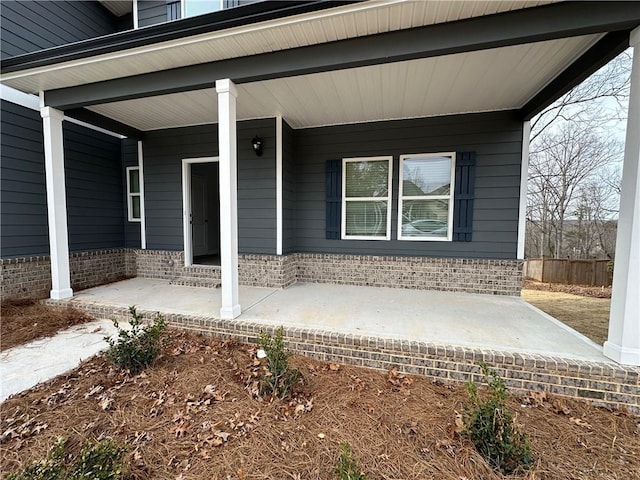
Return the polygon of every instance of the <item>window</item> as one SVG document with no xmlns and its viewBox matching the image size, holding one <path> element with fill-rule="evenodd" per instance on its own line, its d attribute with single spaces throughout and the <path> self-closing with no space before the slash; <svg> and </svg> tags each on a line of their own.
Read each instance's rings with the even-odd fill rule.
<svg viewBox="0 0 640 480">
<path fill-rule="evenodd" d="M 185 18 L 213 12 L 221 10 L 224 8 L 223 0 L 182 0 L 184 17 Z"/>
<path fill-rule="evenodd" d="M 439 153 L 433 154 L 400 155 L 400 169 L 398 217 L 398 240 L 420 240 L 451 241 L 453 226 L 453 193 L 455 165 L 455 153 Z"/>
<path fill-rule="evenodd" d="M 135 222 L 141 222 L 141 197 L 140 182 L 139 167 L 126 167 L 127 177 L 127 197 L 128 217 L 128 221 Z"/>
<path fill-rule="evenodd" d="M 370 158 L 351 158 L 343 159 L 342 204 L 342 239 L 361 239 L 386 240 L 390 239 L 390 230 L 391 222 L 390 213 L 391 191 L 391 178 L 392 172 L 391 163 L 392 157 L 374 157 Z"/>
</svg>

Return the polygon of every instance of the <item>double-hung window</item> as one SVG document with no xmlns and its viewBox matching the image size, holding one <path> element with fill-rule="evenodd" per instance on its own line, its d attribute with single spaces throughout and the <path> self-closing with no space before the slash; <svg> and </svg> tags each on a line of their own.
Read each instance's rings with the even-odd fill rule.
<svg viewBox="0 0 640 480">
<path fill-rule="evenodd" d="M 389 240 L 391 235 L 391 191 L 392 157 L 385 156 L 383 157 L 355 158 L 343 158 L 342 181 L 342 239 L 377 240 Z"/>
<path fill-rule="evenodd" d="M 398 205 L 398 240 L 409 240 L 451 241 L 453 234 L 453 193 L 455 166 L 455 153 L 448 153 L 404 155 L 400 156 L 399 200 Z"/>
<path fill-rule="evenodd" d="M 141 197 L 140 182 L 139 167 L 126 167 L 127 187 L 127 197 L 128 221 L 133 222 L 141 222 Z"/>
</svg>

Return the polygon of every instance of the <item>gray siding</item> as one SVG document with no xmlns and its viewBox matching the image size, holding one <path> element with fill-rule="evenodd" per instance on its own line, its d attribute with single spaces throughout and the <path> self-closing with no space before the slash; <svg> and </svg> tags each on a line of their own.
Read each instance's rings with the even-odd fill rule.
<svg viewBox="0 0 640 480">
<path fill-rule="evenodd" d="M 3 258 L 30 255 L 47 255 L 49 250 L 43 144 L 42 131 L 42 121 L 38 112 L 3 100 L 0 103 L 0 202 L 2 206 L 0 213 L 0 229 L 1 233 L 0 254 Z"/>
<path fill-rule="evenodd" d="M 0 34 L 2 39 L 0 53 L 2 58 L 18 55 L 113 33 L 122 28 L 121 22 L 97 1 L 3 1 L 0 11 Z"/>
<path fill-rule="evenodd" d="M 143 27 L 165 22 L 168 20 L 167 15 L 167 4 L 172 2 L 168 0 L 146 0 L 142 1 L 138 1 L 138 26 Z"/>
<path fill-rule="evenodd" d="M 295 220 L 296 238 L 295 251 L 384 255 L 418 255 L 442 257 L 456 257 L 509 259 L 516 258 L 521 153 L 522 124 L 511 112 L 451 116 L 295 130 L 296 208 Z M 472 242 L 422 242 L 394 240 L 397 236 L 398 157 L 402 154 L 476 150 L 477 158 L 473 233 Z M 325 160 L 349 157 L 394 155 L 392 217 L 392 241 L 325 240 Z"/>
<path fill-rule="evenodd" d="M 181 163 L 183 158 L 218 156 L 217 124 L 200 126 L 148 132 L 143 143 L 144 153 L 145 194 L 147 247 L 153 249 L 183 250 Z M 273 119 L 238 122 L 237 132 L 238 150 L 238 198 L 239 252 L 244 253 L 274 254 L 276 245 L 275 158 L 275 124 Z M 251 149 L 251 140 L 256 134 L 264 139 L 264 154 L 258 158 Z"/>
<path fill-rule="evenodd" d="M 295 194 L 296 188 L 295 168 L 294 145 L 294 130 L 283 120 L 282 138 L 283 148 L 283 248 L 283 254 L 295 252 L 295 246 L 296 242 L 295 235 L 295 222 L 296 198 Z"/>
<path fill-rule="evenodd" d="M 67 195 L 68 229 L 69 233 L 69 250 L 74 252 L 110 248 L 119 248 L 124 246 L 124 215 L 122 177 L 121 140 L 68 122 L 64 122 L 65 172 Z"/>
<path fill-rule="evenodd" d="M 122 177 L 123 207 L 122 217 L 124 222 L 124 246 L 128 248 L 141 248 L 141 222 L 128 222 L 127 197 L 127 188 L 126 167 L 133 166 L 138 166 L 137 141 L 130 139 L 123 139 L 121 147 L 122 169 L 121 173 Z"/>
</svg>

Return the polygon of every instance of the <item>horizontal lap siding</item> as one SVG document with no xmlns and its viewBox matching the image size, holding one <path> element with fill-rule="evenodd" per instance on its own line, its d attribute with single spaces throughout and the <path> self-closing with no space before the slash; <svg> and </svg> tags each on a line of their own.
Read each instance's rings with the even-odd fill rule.
<svg viewBox="0 0 640 480">
<path fill-rule="evenodd" d="M 167 5 L 168 1 L 162 0 L 154 1 L 147 0 L 143 1 L 138 1 L 138 26 L 143 27 L 165 22 L 167 21 Z"/>
<path fill-rule="evenodd" d="M 0 152 L 1 156 L 0 166 L 1 228 L 0 250 L 2 258 L 30 255 L 44 255 L 49 253 L 43 141 L 42 132 L 42 122 L 39 112 L 1 100 Z"/>
<path fill-rule="evenodd" d="M 64 122 L 65 172 L 67 195 L 67 210 L 69 237 L 69 248 L 71 252 L 124 247 L 124 220 L 125 211 L 123 203 L 121 140 L 68 122 Z"/>
<path fill-rule="evenodd" d="M 283 200 L 283 254 L 295 252 L 295 211 L 296 207 L 295 188 L 295 162 L 293 148 L 294 150 L 294 132 L 287 123 L 283 121 Z"/>
<path fill-rule="evenodd" d="M 141 248 L 141 222 L 132 222 L 128 221 L 127 188 L 127 176 L 126 167 L 133 166 L 138 166 L 137 140 L 128 139 L 122 139 L 122 179 L 123 201 L 124 238 L 124 246 L 127 248 Z"/>
<path fill-rule="evenodd" d="M 510 112 L 475 114 L 394 121 L 295 130 L 296 206 L 295 224 L 296 234 L 295 251 L 334 253 L 382 255 L 417 255 L 450 257 L 511 259 L 516 257 L 521 154 L 522 123 Z M 422 242 L 397 240 L 398 176 L 399 158 L 401 154 L 447 152 L 450 151 L 477 151 L 473 237 L 472 242 Z M 390 241 L 325 240 L 325 160 L 382 155 L 392 155 L 394 160 L 392 191 L 392 233 Z"/>
<path fill-rule="evenodd" d="M 218 156 L 218 141 L 217 124 L 148 132 L 143 143 L 144 149 L 145 201 L 147 246 L 152 249 L 183 250 L 182 201 L 182 159 Z M 240 253 L 274 254 L 276 245 L 275 154 L 275 124 L 273 119 L 238 122 L 237 131 L 238 153 L 238 240 Z M 264 153 L 260 158 L 255 155 L 251 147 L 251 139 L 258 134 L 264 141 Z"/>
<path fill-rule="evenodd" d="M 96 1 L 3 1 L 0 11 L 1 36 L 2 40 L 0 49 L 2 58 L 28 53 L 77 41 L 101 36 L 116 32 L 119 26 L 117 18 Z"/>
</svg>

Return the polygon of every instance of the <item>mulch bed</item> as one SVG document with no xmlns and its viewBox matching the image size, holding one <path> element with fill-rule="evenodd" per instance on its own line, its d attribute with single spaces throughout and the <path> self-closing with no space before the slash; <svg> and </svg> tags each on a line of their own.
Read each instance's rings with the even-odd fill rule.
<svg viewBox="0 0 640 480">
<path fill-rule="evenodd" d="M 525 289 L 558 292 L 572 294 L 585 297 L 604 298 L 611 298 L 611 286 L 607 287 L 603 287 L 580 285 L 571 285 L 551 283 L 543 283 L 528 279 L 523 280 L 523 288 Z"/>
<path fill-rule="evenodd" d="M 31 299 L 9 299 L 2 302 L 0 309 L 0 351 L 29 342 L 36 339 L 55 335 L 58 331 L 93 320 L 90 316 L 71 307 L 53 307 L 42 304 L 39 300 Z"/>
<path fill-rule="evenodd" d="M 492 480 L 505 478 L 491 469 L 456 426 L 456 414 L 463 411 L 468 398 L 464 386 L 449 386 L 429 379 L 317 361 L 295 355 L 291 361 L 304 375 L 304 382 L 289 401 L 256 398 L 256 382 L 263 371 L 262 363 L 255 358 L 256 347 L 172 330 L 172 340 L 155 366 L 134 377 L 113 368 L 103 356 L 94 357 L 72 372 L 5 401 L 1 406 L 0 441 L 0 463 L 4 472 L 11 472 L 44 457 L 57 437 L 68 437 L 78 450 L 86 439 L 113 438 L 117 443 L 128 446 L 127 460 L 133 479 L 333 479 L 341 442 L 349 442 L 360 467 L 373 479 L 395 479 Z M 517 412 L 517 420 L 529 436 L 536 463 L 525 479 L 640 479 L 640 419 L 621 411 L 612 412 L 575 401 L 534 393 L 524 398 L 510 398 L 509 406 Z"/>
</svg>

